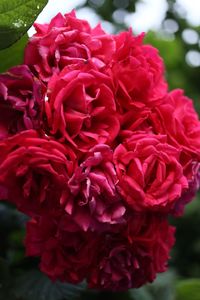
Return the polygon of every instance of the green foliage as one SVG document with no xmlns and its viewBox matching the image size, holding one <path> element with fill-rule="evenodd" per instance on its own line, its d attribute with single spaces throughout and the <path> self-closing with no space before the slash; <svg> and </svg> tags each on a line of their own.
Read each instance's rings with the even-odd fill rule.
<svg viewBox="0 0 200 300">
<path fill-rule="evenodd" d="M 25 34 L 21 39 L 8 48 L 4 49 L 0 51 L 0 71 L 1 73 L 6 71 L 7 70 L 11 67 L 17 65 L 22 64 L 23 62 L 24 49 L 26 45 L 28 40 L 28 36 Z"/>
<path fill-rule="evenodd" d="M 47 0 L 1 0 L 0 3 L 0 50 L 8 47 L 22 37 L 32 25 L 37 16 L 41 11 L 47 3 Z"/>
<path fill-rule="evenodd" d="M 176 296 L 175 300 L 200 300 L 200 279 L 186 279 L 188 280 L 183 280 L 178 283 L 176 287 Z"/>
<path fill-rule="evenodd" d="M 137 0 L 107 0 L 103 1 L 99 0 L 89 0 L 82 6 L 87 6 L 94 9 L 96 13 L 100 15 L 103 20 L 110 22 L 115 25 L 116 32 L 127 27 L 126 26 L 123 22 L 118 23 L 115 20 L 113 17 L 113 12 L 118 9 L 123 9 L 126 13 L 135 11 L 135 6 L 137 2 Z"/>
<path fill-rule="evenodd" d="M 112 13 L 117 9 L 123 9 L 128 12 L 132 12 L 135 11 L 135 5 L 137 1 L 138 0 L 118 0 L 94 1 L 88 0 L 85 5 L 95 9 L 95 11 L 105 20 L 114 23 L 116 27 L 120 29 L 121 28 L 124 26 L 121 23 L 120 25 L 116 23 L 115 22 L 112 16 Z M 102 1 L 102 5 L 99 5 L 99 1 L 101 3 Z"/>
<path fill-rule="evenodd" d="M 13 291 L 14 296 L 15 295 L 16 299 L 25 300 L 63 300 L 74 300 L 79 299 L 81 294 L 85 288 L 85 284 L 76 285 L 66 284 L 59 282 L 52 283 L 47 277 L 40 272 L 35 270 L 30 271 L 25 273 L 18 277 L 14 284 Z"/>
<path fill-rule="evenodd" d="M 153 32 L 149 32 L 145 39 L 145 43 L 152 45 L 158 49 L 166 67 L 166 78 L 169 85 L 170 90 L 178 88 L 184 89 L 186 94 L 194 100 L 196 108 L 200 114 L 200 95 L 199 84 L 200 68 L 192 68 L 186 63 L 185 58 L 188 48 L 183 42 L 179 34 L 175 39 L 171 40 L 167 40 L 162 36 L 158 34 Z"/>
<path fill-rule="evenodd" d="M 82 295 L 86 288 L 84 283 L 78 285 L 66 284 L 68 283 L 54 282 L 54 283 L 39 271 L 34 269 L 27 271 L 18 271 L 12 272 L 8 262 L 4 259 L 0 259 L 0 299 L 15 300 L 76 300 L 81 299 L 81 295 Z"/>
<path fill-rule="evenodd" d="M 186 277 L 200 277 L 200 228 L 199 224 L 200 220 L 200 200 L 198 196 L 197 199 L 188 205 L 185 212 L 184 217 L 172 221 L 176 227 L 176 237 L 177 241 L 173 250 L 172 257 L 172 262 L 173 266 L 177 269 L 180 275 Z"/>
</svg>

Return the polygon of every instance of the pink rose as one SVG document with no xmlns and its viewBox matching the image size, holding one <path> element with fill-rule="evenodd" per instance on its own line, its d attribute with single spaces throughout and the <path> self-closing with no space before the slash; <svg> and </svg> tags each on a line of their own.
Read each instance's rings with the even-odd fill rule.
<svg viewBox="0 0 200 300">
<path fill-rule="evenodd" d="M 145 133 L 153 133 L 157 134 L 154 130 L 154 128 L 151 123 L 151 109 L 145 106 L 144 107 L 131 109 L 124 113 L 119 115 L 120 124 L 119 141 L 123 143 L 124 139 L 130 138 L 135 134 L 140 133 L 138 132 Z"/>
<path fill-rule="evenodd" d="M 101 231 L 105 229 L 103 224 L 119 224 L 124 222 L 124 216 L 126 209 L 124 204 L 116 188 L 117 182 L 117 177 L 113 162 L 113 154 L 109 146 L 101 144 L 96 146 L 89 151 L 85 160 L 75 172 L 69 182 L 69 186 L 71 191 L 71 196 L 68 200 L 65 209 L 84 230 L 88 230 L 89 227 L 95 228 L 96 227 Z"/>
<path fill-rule="evenodd" d="M 59 280 L 74 283 L 82 282 L 88 273 L 88 269 L 97 250 L 96 247 L 95 233 L 86 233 L 80 230 L 80 229 L 69 216 L 60 216 L 53 219 L 46 215 L 46 216 L 30 220 L 27 224 L 27 230 L 25 242 L 26 250 L 26 255 L 31 256 L 40 256 L 40 269 L 53 280 Z"/>
<path fill-rule="evenodd" d="M 102 290 L 115 291 L 121 291 L 133 288 L 137 288 L 148 282 L 152 282 L 155 278 L 157 273 L 166 271 L 167 265 L 167 261 L 169 258 L 169 252 L 174 243 L 174 228 L 168 225 L 168 222 L 164 219 L 154 216 L 147 216 L 143 215 L 136 215 L 130 220 L 127 232 L 118 234 L 111 234 L 107 233 L 102 236 L 101 244 L 99 246 L 98 251 L 91 266 L 88 279 L 89 287 Z"/>
<path fill-rule="evenodd" d="M 167 85 L 164 79 L 164 67 L 163 62 L 159 55 L 157 50 L 151 46 L 142 44 L 143 34 L 137 37 L 134 37 L 131 30 L 129 31 L 120 33 L 114 37 L 116 42 L 116 52 L 113 59 L 112 68 L 112 73 L 115 80 L 116 91 L 116 95 L 120 110 L 128 110 L 133 107 L 142 107 L 146 104 L 152 106 L 160 102 L 160 98 L 164 96 L 167 90 Z"/>
<path fill-rule="evenodd" d="M 112 79 L 87 65 L 78 70 L 70 70 L 66 67 L 58 76 L 54 75 L 49 83 L 49 99 L 46 103 L 46 112 L 50 133 L 54 135 L 58 138 L 64 138 L 79 150 L 84 152 L 99 143 L 104 143 L 111 144 L 119 132 L 119 121 L 116 114 L 116 107 L 112 87 Z"/>
<path fill-rule="evenodd" d="M 30 40 L 26 48 L 25 55 L 25 63 L 31 66 L 37 73 L 42 80 L 48 81 L 53 74 L 58 73 L 66 66 L 92 61 L 96 66 L 97 68 L 101 68 L 105 66 L 105 64 L 109 63 L 115 50 L 115 43 L 113 37 L 107 34 L 102 30 L 100 24 L 92 30 L 87 21 L 77 19 L 74 11 L 64 16 L 60 13 L 51 20 L 50 24 L 35 24 L 36 33 Z"/>
<path fill-rule="evenodd" d="M 162 99 L 162 103 L 151 108 L 146 107 L 131 109 L 120 116 L 121 129 L 119 135 L 119 141 L 123 142 L 125 140 L 132 137 L 132 135 L 140 132 L 153 133 L 157 135 L 160 134 L 165 134 L 167 138 L 167 142 L 179 150 L 180 154 L 179 157 L 179 161 L 182 166 L 184 175 L 188 181 L 189 188 L 183 192 L 179 200 L 177 200 L 174 208 L 172 208 L 172 213 L 177 216 L 182 215 L 186 204 L 192 200 L 199 188 L 199 162 L 199 148 L 198 144 L 200 133 L 200 122 L 190 99 L 184 96 L 182 90 L 175 90 Z"/>
<path fill-rule="evenodd" d="M 152 122 L 157 132 L 167 134 L 170 142 L 177 147 L 181 147 L 184 152 L 192 154 L 194 158 L 198 157 L 200 160 L 200 121 L 196 112 L 194 108 L 192 100 L 185 96 L 184 95 L 182 90 L 174 90 L 167 95 L 163 101 L 162 105 L 156 107 L 152 116 Z"/>
<path fill-rule="evenodd" d="M 181 196 L 179 200 L 176 202 L 175 206 L 172 210 L 172 214 L 177 217 L 183 215 L 185 206 L 194 199 L 195 196 L 200 187 L 200 163 L 195 161 L 190 161 L 184 171 L 185 174 L 187 178 L 189 187 Z"/>
<path fill-rule="evenodd" d="M 24 130 L 31 129 L 40 129 L 42 126 L 42 118 L 43 106 L 44 94 L 45 90 L 44 87 L 38 79 L 34 76 L 26 65 L 22 65 L 20 66 L 14 67 L 7 71 L 8 72 L 0 75 L 0 108 L 1 112 L 0 117 L 0 140 L 8 136 Z"/>
<path fill-rule="evenodd" d="M 119 181 L 119 190 L 129 206 L 136 210 L 142 210 L 146 209 L 163 211 L 168 212 L 175 204 L 182 194 L 188 187 L 188 183 L 187 179 L 183 174 L 183 168 L 179 162 L 179 157 L 180 151 L 166 143 L 166 136 L 141 133 L 139 133 L 132 136 L 132 138 L 126 140 L 115 149 L 114 154 L 114 161 Z"/>
<path fill-rule="evenodd" d="M 49 211 L 53 212 L 61 207 L 63 201 L 64 203 L 68 195 L 68 191 L 67 180 L 72 176 L 76 162 L 76 157 L 73 151 L 68 146 L 64 146 L 57 142 L 51 139 L 41 138 L 37 132 L 33 130 L 28 130 L 0 142 L 0 183 L 4 192 L 0 191 L 0 195 L 5 195 L 4 189 L 7 188 L 7 196 L 5 200 L 9 200 L 15 204 L 19 210 L 31 216 L 34 216 L 40 214 L 45 214 Z"/>
</svg>

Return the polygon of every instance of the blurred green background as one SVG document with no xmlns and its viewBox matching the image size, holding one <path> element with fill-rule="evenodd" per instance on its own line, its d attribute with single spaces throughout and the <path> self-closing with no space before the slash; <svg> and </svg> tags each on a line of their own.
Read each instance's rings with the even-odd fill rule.
<svg viewBox="0 0 200 300">
<path fill-rule="evenodd" d="M 160 275 L 154 283 L 142 288 L 138 290 L 132 290 L 126 293 L 101 293 L 84 291 L 84 286 L 76 287 L 69 285 L 64 285 L 59 283 L 52 286 L 48 279 L 35 271 L 23 272 L 34 268 L 38 261 L 30 259 L 24 257 L 24 251 L 23 244 L 25 217 L 17 212 L 13 207 L 0 203 L 0 235 L 1 239 L 0 254 L 0 299 L 14 300 L 16 299 L 29 300 L 100 299 L 105 299 L 166 300 L 200 300 L 200 195 L 195 199 L 187 208 L 183 217 L 175 220 L 173 218 L 170 222 L 177 227 L 176 238 L 176 244 L 171 254 L 171 258 L 169 272 Z M 163 19 L 159 27 L 155 30 L 149 30 L 144 41 L 153 45 L 158 48 L 166 66 L 166 76 L 170 89 L 179 88 L 183 88 L 188 96 L 193 99 L 198 112 L 200 115 L 200 27 L 195 26 L 188 22 L 187 17 L 187 13 L 176 1 L 168 0 Z M 85 12 L 93 14 L 101 20 L 111 32 L 115 33 L 127 28 L 131 25 L 131 17 L 134 12 L 142 3 L 142 1 L 129 0 L 89 0 L 80 2 L 77 7 L 78 11 L 83 14 Z M 200 1 L 194 1 L 198 4 L 195 9 L 200 10 Z M 14 286 L 14 294 L 11 290 L 11 285 Z"/>
</svg>

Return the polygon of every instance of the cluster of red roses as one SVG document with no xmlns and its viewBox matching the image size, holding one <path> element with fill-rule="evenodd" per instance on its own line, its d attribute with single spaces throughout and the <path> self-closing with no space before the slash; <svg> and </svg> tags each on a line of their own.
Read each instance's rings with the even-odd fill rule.
<svg viewBox="0 0 200 300">
<path fill-rule="evenodd" d="M 200 178 L 200 122 L 190 99 L 184 96 L 181 90 L 169 92 L 163 75 L 164 71 L 163 63 L 156 49 L 143 43 L 143 35 L 135 37 L 130 30 L 113 36 L 105 33 L 100 26 L 92 29 L 86 21 L 77 19 L 74 12 L 63 16 L 59 14 L 48 24 L 40 25 L 35 23 L 36 33 L 30 40 L 25 51 L 24 65 L 11 68 L 7 73 L 0 75 L 0 199 L 10 201 L 31 218 L 27 225 L 27 231 L 25 243 L 27 255 L 41 257 L 40 269 L 51 278 L 74 283 L 87 279 L 89 287 L 110 290 L 122 290 L 143 285 L 154 280 L 156 273 L 165 271 L 170 249 L 174 242 L 174 228 L 168 224 L 168 215 L 181 215 L 185 204 L 192 199 L 199 186 Z"/>
</svg>

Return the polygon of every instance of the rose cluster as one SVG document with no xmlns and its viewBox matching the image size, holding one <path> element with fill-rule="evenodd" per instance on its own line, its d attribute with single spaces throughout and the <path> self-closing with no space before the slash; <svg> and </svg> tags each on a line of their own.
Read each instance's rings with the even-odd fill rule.
<svg viewBox="0 0 200 300">
<path fill-rule="evenodd" d="M 168 224 L 168 215 L 181 216 L 187 203 L 191 201 L 199 187 L 200 179 L 200 122 L 190 99 L 179 89 L 169 92 L 164 76 L 163 62 L 156 49 L 143 43 L 144 35 L 134 36 L 131 30 L 114 35 L 105 34 L 100 25 L 92 29 L 86 21 L 77 19 L 74 12 L 64 15 L 59 14 L 51 20 L 50 24 L 35 24 L 36 33 L 31 37 L 25 50 L 24 64 L 12 68 L 0 76 L 0 199 L 9 201 L 30 218 L 27 224 L 25 243 L 27 255 L 40 257 L 40 269 L 52 279 L 76 283 L 86 279 L 90 288 L 117 291 L 140 286 L 155 279 L 157 273 L 166 271 L 170 250 L 174 243 L 174 228 Z"/>
</svg>

